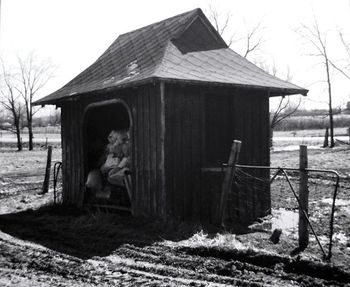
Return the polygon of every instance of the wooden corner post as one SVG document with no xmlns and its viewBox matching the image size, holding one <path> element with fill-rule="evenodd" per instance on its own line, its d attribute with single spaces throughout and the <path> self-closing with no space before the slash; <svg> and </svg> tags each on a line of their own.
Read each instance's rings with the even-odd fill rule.
<svg viewBox="0 0 350 287">
<path fill-rule="evenodd" d="M 329 146 L 329 129 L 327 126 L 325 133 L 324 142 L 323 146 L 324 148 Z"/>
<path fill-rule="evenodd" d="M 303 213 L 303 209 L 308 215 L 308 199 L 309 195 L 308 184 L 308 174 L 307 170 L 308 165 L 307 146 L 305 145 L 300 145 L 300 165 L 299 163 L 300 171 L 299 196 L 300 203 L 299 210 L 299 223 L 298 227 L 299 245 L 299 249 L 305 249 L 309 242 L 308 222 Z"/>
<path fill-rule="evenodd" d="M 44 194 L 48 192 L 50 179 L 51 164 L 52 152 L 52 145 L 48 146 L 47 162 L 46 165 L 45 176 L 43 185 L 42 190 L 42 194 Z"/>
<path fill-rule="evenodd" d="M 232 145 L 227 168 L 225 172 L 224 178 L 222 186 L 220 199 L 217 210 L 217 214 L 216 223 L 221 226 L 223 226 L 225 213 L 227 205 L 228 195 L 228 194 L 231 189 L 236 166 L 237 162 L 238 162 L 241 145 L 241 141 L 235 140 L 234 140 Z"/>
</svg>

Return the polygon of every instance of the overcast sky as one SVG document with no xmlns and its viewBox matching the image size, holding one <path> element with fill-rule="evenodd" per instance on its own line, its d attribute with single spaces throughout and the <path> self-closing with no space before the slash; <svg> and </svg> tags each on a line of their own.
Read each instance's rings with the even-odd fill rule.
<svg viewBox="0 0 350 287">
<path fill-rule="evenodd" d="M 156 0 L 130 0 L 126 1 L 108 0 L 1 0 L 0 53 L 6 62 L 12 62 L 16 55 L 24 56 L 33 51 L 41 58 L 48 58 L 57 68 L 55 77 L 38 97 L 43 96 L 59 88 L 95 61 L 119 35 L 132 30 L 199 7 L 209 16 L 209 5 L 216 8 L 223 17 L 229 12 L 232 16 L 229 29 L 224 36 L 226 41 L 234 32 L 236 41 L 231 47 L 239 53 L 244 51 L 244 42 L 238 40 L 245 36 L 246 30 L 261 22 L 259 34 L 264 38 L 259 51 L 248 58 L 254 62 L 262 62 L 270 67 L 275 62 L 280 78 L 284 78 L 289 66 L 293 78 L 292 82 L 310 90 L 308 99 L 305 103 L 306 107 L 327 107 L 320 102 L 327 102 L 326 85 L 319 80 L 324 80 L 324 70 L 318 59 L 305 55 L 314 52 L 295 31 L 302 23 L 308 25 L 312 23 L 314 15 L 318 20 L 321 29 L 329 34 L 328 42 L 331 56 L 336 60 L 343 58 L 343 50 L 336 37 L 336 31 L 341 28 L 350 41 L 350 0 L 295 0 L 291 1 L 275 0 L 224 0 L 220 1 L 202 0 L 178 0 L 174 1 Z M 338 73 L 333 73 L 334 104 L 339 105 L 350 101 L 350 81 L 343 78 Z"/>
</svg>

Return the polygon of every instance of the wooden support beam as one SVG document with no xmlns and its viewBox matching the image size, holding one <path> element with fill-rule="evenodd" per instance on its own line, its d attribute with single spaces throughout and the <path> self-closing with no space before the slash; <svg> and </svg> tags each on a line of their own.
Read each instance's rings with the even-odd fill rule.
<svg viewBox="0 0 350 287">
<path fill-rule="evenodd" d="M 42 194 L 44 194 L 48 192 L 50 179 L 51 162 L 52 154 L 52 146 L 48 146 L 47 162 L 46 167 L 45 176 L 42 190 Z"/>
<path fill-rule="evenodd" d="M 305 170 L 308 168 L 308 164 L 307 145 L 300 145 L 300 172 L 299 195 L 300 204 L 299 209 L 299 223 L 298 227 L 299 243 L 299 248 L 303 251 L 307 246 L 309 241 L 308 222 L 303 213 L 303 209 L 308 214 L 308 199 L 309 195 L 308 184 L 308 172 Z"/>
<path fill-rule="evenodd" d="M 228 195 L 231 189 L 234 175 L 235 171 L 235 167 L 238 161 L 241 145 L 241 141 L 235 140 L 234 140 L 232 145 L 230 154 L 227 168 L 225 172 L 224 178 L 221 191 L 220 201 L 218 205 L 217 211 L 216 222 L 218 225 L 223 226 L 224 224 L 224 220 L 227 204 L 228 199 Z"/>
<path fill-rule="evenodd" d="M 329 146 L 329 129 L 327 126 L 325 133 L 324 142 L 323 146 L 324 148 Z"/>
</svg>

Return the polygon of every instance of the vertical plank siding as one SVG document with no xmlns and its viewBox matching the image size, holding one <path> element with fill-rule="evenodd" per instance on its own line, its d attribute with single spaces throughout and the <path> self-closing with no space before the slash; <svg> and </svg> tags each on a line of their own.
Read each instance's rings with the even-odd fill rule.
<svg viewBox="0 0 350 287">
<path fill-rule="evenodd" d="M 62 161 L 63 165 L 62 166 L 62 178 L 63 198 L 63 199 L 64 204 L 67 200 L 68 193 L 67 186 L 67 180 L 68 182 L 67 174 L 66 169 L 67 171 L 67 145 L 66 147 L 67 130 L 66 132 L 67 127 L 66 123 L 68 115 L 67 114 L 68 109 L 64 106 L 62 106 L 61 109 L 61 136 L 62 156 Z"/>
<path fill-rule="evenodd" d="M 80 115 L 82 114 L 82 110 L 77 102 L 72 102 L 62 106 L 62 140 L 63 180 L 63 202 L 66 204 L 78 204 L 82 199 L 81 188 L 84 184 L 83 171 L 83 151 L 81 143 L 82 143 L 80 130 L 81 124 Z"/>
<path fill-rule="evenodd" d="M 202 200 L 203 193 L 201 193 L 201 175 L 200 171 L 203 163 L 203 150 L 204 141 L 202 136 L 205 128 L 203 124 L 203 108 L 204 95 L 200 89 L 192 88 L 184 88 L 172 85 L 166 85 L 165 104 L 166 117 L 165 119 L 166 127 L 165 152 L 165 166 L 166 188 L 169 210 L 169 216 L 173 219 L 183 221 L 196 221 L 201 220 L 201 204 L 210 202 L 207 200 Z"/>
<path fill-rule="evenodd" d="M 165 182 L 166 184 L 165 163 L 165 139 L 166 133 L 165 114 L 166 110 L 165 109 L 165 84 L 160 82 L 160 102 L 157 101 L 157 113 L 160 117 L 159 124 L 157 121 L 157 128 L 160 132 L 159 141 L 157 145 L 157 158 L 158 162 L 157 166 L 158 176 L 158 188 L 160 203 L 159 211 L 162 218 L 167 219 L 168 210 L 170 205 L 167 205 L 167 196 Z"/>
<path fill-rule="evenodd" d="M 87 175 L 84 148 L 84 112 L 90 104 L 113 99 L 122 99 L 131 110 L 132 120 L 131 138 L 132 148 L 133 209 L 135 215 L 182 221 L 211 221 L 214 214 L 215 201 L 221 186 L 221 174 L 202 174 L 201 168 L 207 166 L 219 166 L 227 160 L 232 140 L 237 139 L 243 141 L 240 164 L 269 165 L 269 110 L 267 93 L 235 89 L 210 89 L 201 87 L 159 83 L 102 94 L 90 95 L 80 99 L 62 104 L 62 148 L 63 170 L 63 199 L 65 204 L 80 204 L 84 194 L 84 184 Z M 234 189 L 229 201 L 229 217 L 250 219 L 263 215 L 270 207 L 270 190 L 257 191 L 248 188 Z M 259 172 L 251 175 L 269 177 L 267 172 Z M 211 183 L 207 179 L 212 177 L 218 177 Z"/>
<path fill-rule="evenodd" d="M 143 210 L 146 210 L 146 199 L 144 196 L 143 178 L 144 162 L 142 159 L 143 157 L 143 149 L 144 134 L 137 131 L 140 127 L 142 130 L 143 118 L 143 114 L 142 109 L 143 105 L 143 97 L 136 97 L 136 119 L 134 119 L 135 124 L 138 128 L 134 127 L 135 132 L 135 136 L 134 141 L 137 148 L 137 162 L 135 163 L 136 183 L 137 189 L 135 192 L 135 215 L 146 215 Z"/>
<path fill-rule="evenodd" d="M 238 133 L 242 141 L 242 153 L 239 161 L 241 164 L 256 165 L 269 165 L 269 144 L 268 139 L 269 117 L 268 97 L 267 93 L 257 92 L 248 92 L 245 97 L 238 97 L 239 107 L 245 112 L 237 113 L 242 119 L 236 118 L 237 122 Z M 250 223 L 258 217 L 264 216 L 269 212 L 270 206 L 270 190 L 267 182 L 262 183 L 255 179 L 247 177 L 245 178 L 246 184 L 235 189 L 232 195 L 233 201 L 231 215 L 235 217 L 243 224 Z M 243 170 L 253 177 L 264 179 L 269 179 L 269 171 L 255 170 Z"/>
<path fill-rule="evenodd" d="M 240 139 L 243 143 L 240 163 L 246 164 L 269 165 L 268 130 L 268 99 L 267 94 L 234 89 L 228 90 L 223 89 L 209 90 L 171 85 L 167 85 L 166 100 L 166 141 L 165 145 L 166 163 L 165 169 L 166 175 L 166 190 L 168 197 L 168 204 L 171 208 L 172 217 L 178 220 L 212 221 L 215 211 L 215 205 L 221 186 L 222 174 L 201 174 L 201 167 L 208 166 L 218 166 L 227 161 L 230 148 L 233 139 Z M 229 217 L 234 220 L 242 221 L 250 221 L 263 214 L 263 211 L 269 208 L 269 190 L 258 191 L 249 187 L 245 187 L 235 190 L 229 199 L 230 210 Z M 265 172 L 255 172 L 251 175 L 269 177 Z M 211 183 L 208 178 L 214 179 Z"/>
<path fill-rule="evenodd" d="M 161 118 L 158 112 L 161 107 L 159 86 L 151 85 L 136 89 L 93 96 L 73 102 L 66 103 L 61 106 L 62 110 L 62 148 L 63 170 L 63 200 L 65 204 L 74 204 L 78 205 L 82 200 L 87 172 L 84 168 L 86 165 L 84 155 L 84 127 L 83 118 L 84 112 L 87 106 L 92 103 L 113 99 L 121 99 L 125 101 L 132 112 L 132 128 L 131 132 L 132 148 L 133 153 L 132 158 L 132 165 L 133 169 L 132 173 L 133 183 L 134 206 L 135 214 L 141 216 L 164 216 L 165 212 L 164 199 L 162 177 L 162 164 L 164 164 L 164 155 L 162 155 L 162 140 L 159 135 L 159 127 L 161 127 Z"/>
</svg>

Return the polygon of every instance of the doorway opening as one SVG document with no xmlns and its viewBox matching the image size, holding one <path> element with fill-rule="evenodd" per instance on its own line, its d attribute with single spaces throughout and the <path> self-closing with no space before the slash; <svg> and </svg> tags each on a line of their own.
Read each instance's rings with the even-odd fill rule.
<svg viewBox="0 0 350 287">
<path fill-rule="evenodd" d="M 87 106 L 84 119 L 84 153 L 85 189 L 84 204 L 128 211 L 131 211 L 132 201 L 131 160 L 132 157 L 130 132 L 132 126 L 132 122 L 130 110 L 126 104 L 121 100 L 112 100 Z"/>
</svg>

